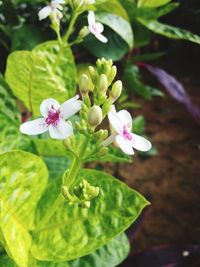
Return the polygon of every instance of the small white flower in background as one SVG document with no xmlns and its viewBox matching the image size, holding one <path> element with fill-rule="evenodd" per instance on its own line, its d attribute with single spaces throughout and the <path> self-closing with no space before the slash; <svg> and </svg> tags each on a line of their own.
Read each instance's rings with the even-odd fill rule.
<svg viewBox="0 0 200 267">
<path fill-rule="evenodd" d="M 65 2 L 65 0 L 52 0 L 50 4 L 40 10 L 38 14 L 39 18 L 39 20 L 42 20 L 46 18 L 51 15 L 53 15 L 53 17 L 60 19 L 63 17 L 62 11 L 63 9 L 62 4 L 66 3 Z"/>
<path fill-rule="evenodd" d="M 114 131 L 114 133 L 104 141 L 102 145 L 106 146 L 115 141 L 120 148 L 123 152 L 129 155 L 133 155 L 134 153 L 133 147 L 134 148 L 141 151 L 147 151 L 151 149 L 151 143 L 147 140 L 144 138 L 138 135 L 132 133 L 132 118 L 129 112 L 125 110 L 122 110 L 118 112 L 116 112 L 114 105 L 111 105 L 111 110 L 108 114 L 108 118 L 111 125 Z"/>
<path fill-rule="evenodd" d="M 44 118 L 39 118 L 34 120 L 23 123 L 20 127 L 20 131 L 25 134 L 31 135 L 35 135 L 43 133 L 49 130 L 50 137 L 56 139 L 64 139 L 73 134 L 73 130 L 72 126 L 70 122 L 66 122 L 65 120 L 72 116 L 80 110 L 82 105 L 82 101 L 78 100 L 79 96 L 78 95 L 66 101 L 61 105 L 55 100 L 51 98 L 45 100 L 41 103 L 40 107 L 40 111 L 43 117 Z"/>
<path fill-rule="evenodd" d="M 95 21 L 95 16 L 93 11 L 89 11 L 88 16 L 88 30 L 99 40 L 104 43 L 105 43 L 109 40 L 103 35 L 102 36 L 103 29 L 104 31 L 104 26 L 102 24 Z"/>
</svg>

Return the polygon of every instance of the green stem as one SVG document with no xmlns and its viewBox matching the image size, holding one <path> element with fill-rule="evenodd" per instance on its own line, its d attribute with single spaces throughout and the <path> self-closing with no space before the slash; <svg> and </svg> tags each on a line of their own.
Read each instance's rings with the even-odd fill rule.
<svg viewBox="0 0 200 267">
<path fill-rule="evenodd" d="M 86 149 L 89 141 L 89 137 L 86 137 L 83 143 L 79 152 L 79 156 L 78 157 L 74 157 L 71 169 L 69 171 L 66 178 L 63 183 L 63 185 L 67 186 L 69 190 L 71 185 L 72 186 L 81 167 Z M 36 230 L 37 232 L 41 230 L 50 219 L 53 215 L 57 209 L 62 203 L 64 201 L 65 201 L 62 195 L 59 193 L 53 204 L 41 220 Z"/>
<path fill-rule="evenodd" d="M 63 43 L 69 42 L 68 41 L 70 36 L 73 30 L 74 25 L 79 15 L 79 12 L 77 12 L 76 9 L 72 15 L 72 18 L 71 18 L 69 26 L 64 36 L 63 37 Z"/>
</svg>

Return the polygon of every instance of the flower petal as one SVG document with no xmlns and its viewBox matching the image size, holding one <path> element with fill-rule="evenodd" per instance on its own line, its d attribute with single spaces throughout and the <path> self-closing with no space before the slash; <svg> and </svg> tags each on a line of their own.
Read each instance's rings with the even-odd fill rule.
<svg viewBox="0 0 200 267">
<path fill-rule="evenodd" d="M 62 118 L 66 119 L 72 116 L 80 110 L 82 105 L 82 101 L 78 100 L 79 96 L 78 95 L 64 102 L 60 107 L 60 114 Z"/>
<path fill-rule="evenodd" d="M 52 10 L 50 6 L 47 6 L 43 8 L 39 11 L 38 16 L 39 16 L 39 20 L 42 20 L 48 17 L 50 14 Z"/>
<path fill-rule="evenodd" d="M 125 125 L 127 129 L 132 130 L 132 118 L 131 114 L 127 111 L 126 110 L 122 110 L 117 113 L 120 120 L 124 127 Z"/>
<path fill-rule="evenodd" d="M 47 131 L 48 129 L 47 125 L 45 124 L 45 120 L 42 118 L 37 119 L 32 121 L 30 121 L 23 123 L 20 127 L 20 131 L 25 134 L 31 135 L 35 135 L 43 133 Z"/>
<path fill-rule="evenodd" d="M 96 22 L 95 25 L 96 30 L 98 33 L 102 33 L 104 29 L 104 28 L 103 24 Z"/>
<path fill-rule="evenodd" d="M 138 135 L 134 134 L 132 134 L 133 140 L 130 142 L 132 142 L 132 146 L 136 149 L 140 151 L 146 151 L 150 150 L 152 146 L 150 142 L 146 139 Z"/>
<path fill-rule="evenodd" d="M 40 111 L 43 117 L 47 117 L 48 115 L 49 110 L 53 107 L 55 110 L 59 110 L 60 106 L 60 104 L 54 99 L 50 98 L 45 100 L 41 103 L 40 107 Z"/>
<path fill-rule="evenodd" d="M 108 138 L 103 141 L 101 145 L 103 146 L 107 146 L 113 142 L 114 142 L 115 139 L 117 135 L 118 134 L 115 133 L 111 134 Z"/>
<path fill-rule="evenodd" d="M 117 135 L 115 140 L 118 145 L 123 152 L 129 155 L 133 155 L 134 153 L 133 147 L 132 146 L 132 142 L 128 140 L 126 140 L 123 136 L 119 135 Z"/>
<path fill-rule="evenodd" d="M 51 138 L 58 139 L 64 139 L 73 134 L 73 129 L 70 123 L 68 122 L 63 121 L 65 120 L 60 120 L 60 121 L 57 126 L 51 125 L 49 127 L 49 133 Z"/>
<path fill-rule="evenodd" d="M 51 3 L 52 4 L 59 4 L 57 5 L 65 4 L 65 0 L 52 0 Z"/>
<path fill-rule="evenodd" d="M 88 14 L 88 25 L 91 26 L 94 24 L 95 24 L 95 16 L 93 11 L 89 11 Z"/>
<path fill-rule="evenodd" d="M 100 33 L 96 33 L 95 36 L 98 40 L 104 43 L 107 43 L 108 41 L 108 40 L 105 36 Z"/>
<path fill-rule="evenodd" d="M 116 111 L 115 107 L 113 104 L 111 107 L 111 110 L 108 114 L 108 118 L 110 123 L 114 130 L 118 133 L 122 133 L 123 131 L 123 125 L 120 120 L 117 112 Z"/>
</svg>

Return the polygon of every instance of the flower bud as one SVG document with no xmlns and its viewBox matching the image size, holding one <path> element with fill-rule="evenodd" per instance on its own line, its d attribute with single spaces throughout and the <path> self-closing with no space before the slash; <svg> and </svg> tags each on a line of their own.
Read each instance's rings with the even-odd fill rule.
<svg viewBox="0 0 200 267">
<path fill-rule="evenodd" d="M 122 82 L 119 80 L 117 81 L 113 84 L 112 89 L 110 93 L 110 97 L 112 100 L 112 102 L 116 101 L 119 97 L 121 95 L 122 87 Z"/>
<path fill-rule="evenodd" d="M 94 106 L 90 108 L 88 115 L 88 119 L 89 123 L 92 127 L 96 127 L 98 125 L 102 122 L 102 111 L 100 107 L 96 105 L 94 105 Z"/>
<path fill-rule="evenodd" d="M 79 89 L 82 95 L 84 95 L 88 93 L 89 91 L 89 79 L 87 75 L 86 74 L 82 74 L 79 81 Z"/>
<path fill-rule="evenodd" d="M 111 84 L 115 77 L 117 73 L 117 69 L 116 66 L 112 66 L 111 70 L 108 77 L 109 82 L 109 86 Z"/>
<path fill-rule="evenodd" d="M 105 74 L 101 74 L 100 76 L 99 83 L 99 89 L 102 95 L 104 95 L 106 92 L 108 88 L 108 83 L 107 76 Z"/>
<path fill-rule="evenodd" d="M 106 147 L 102 147 L 99 152 L 98 155 L 100 157 L 101 157 L 105 156 L 108 152 L 108 148 Z"/>
<path fill-rule="evenodd" d="M 82 208 L 89 209 L 91 204 L 90 201 L 84 201 L 81 205 Z"/>
<path fill-rule="evenodd" d="M 95 137 L 101 140 L 102 140 L 106 139 L 108 135 L 108 131 L 106 130 L 100 129 L 99 131 L 95 133 Z"/>
<path fill-rule="evenodd" d="M 84 26 L 80 31 L 79 33 L 79 37 L 82 39 L 86 37 L 89 33 L 88 27 Z"/>
</svg>

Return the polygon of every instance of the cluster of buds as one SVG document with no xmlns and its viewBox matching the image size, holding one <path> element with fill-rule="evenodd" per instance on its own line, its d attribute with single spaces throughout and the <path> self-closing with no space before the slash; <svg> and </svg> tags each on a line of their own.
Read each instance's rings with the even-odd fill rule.
<svg viewBox="0 0 200 267">
<path fill-rule="evenodd" d="M 81 112 L 81 117 L 82 121 L 87 121 L 87 129 L 90 129 L 91 132 L 95 132 L 96 127 L 101 124 L 102 121 L 106 116 L 110 109 L 112 104 L 118 99 L 121 94 L 122 89 L 122 85 L 121 81 L 116 81 L 113 85 L 112 83 L 116 75 L 117 71 L 116 66 L 114 66 L 112 60 L 106 60 L 104 58 L 97 60 L 96 64 L 96 68 L 92 66 L 89 67 L 89 75 L 83 74 L 81 75 L 79 83 L 79 89 L 82 96 L 83 104 Z M 92 97 L 90 97 L 89 83 L 90 79 L 92 81 L 93 85 Z"/>
<path fill-rule="evenodd" d="M 62 187 L 62 194 L 64 198 L 68 201 L 70 205 L 77 204 L 82 207 L 85 208 L 89 208 L 91 204 L 91 200 L 95 198 L 99 195 L 99 187 L 95 187 L 90 185 L 88 181 L 84 180 L 79 184 L 80 185 L 74 187 L 73 192 L 71 195 L 67 187 L 65 186 Z"/>
</svg>

